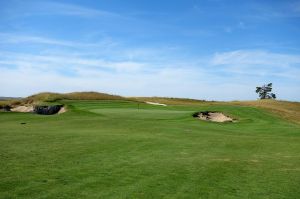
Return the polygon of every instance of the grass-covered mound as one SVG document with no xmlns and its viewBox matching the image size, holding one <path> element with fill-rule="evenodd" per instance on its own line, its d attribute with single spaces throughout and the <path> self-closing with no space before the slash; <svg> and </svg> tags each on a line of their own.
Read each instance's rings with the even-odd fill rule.
<svg viewBox="0 0 300 199">
<path fill-rule="evenodd" d="M 275 100 L 265 99 L 266 100 L 246 101 L 240 101 L 230 102 L 229 104 L 245 106 L 255 107 L 262 108 L 269 111 L 278 116 L 283 118 L 300 124 L 300 103 L 298 102 L 283 101 L 279 100 Z"/>
<path fill-rule="evenodd" d="M 82 92 L 62 93 L 57 93 L 46 92 L 42 93 L 39 93 L 28 97 L 23 100 L 26 102 L 34 102 L 38 101 L 43 102 L 53 102 L 61 100 L 108 100 L 125 99 L 122 97 L 117 95 L 113 95 L 104 93 L 94 92 Z"/>
<path fill-rule="evenodd" d="M 21 105 L 31 104 L 44 105 L 51 105 L 55 104 L 60 105 L 60 101 L 65 100 L 116 100 L 125 99 L 125 98 L 120 96 L 97 92 L 80 92 L 62 93 L 44 92 L 42 93 L 38 93 L 24 98 L 16 99 L 10 99 L 0 100 L 0 107 L 4 106 L 9 105 L 13 107 Z"/>
</svg>

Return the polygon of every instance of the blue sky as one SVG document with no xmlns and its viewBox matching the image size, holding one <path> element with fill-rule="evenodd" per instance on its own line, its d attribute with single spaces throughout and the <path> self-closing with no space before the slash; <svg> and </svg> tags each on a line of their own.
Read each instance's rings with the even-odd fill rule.
<svg viewBox="0 0 300 199">
<path fill-rule="evenodd" d="M 97 91 L 130 96 L 158 96 L 183 97 L 213 100 L 246 100 L 257 99 L 254 87 L 273 81 L 275 92 L 280 99 L 300 101 L 300 1 L 279 0 L 235 1 L 207 0 L 203 1 L 191 0 L 172 1 L 112 0 L 92 1 L 88 0 L 42 1 L 2 0 L 0 4 L 0 61 L 1 79 L 0 96 L 24 96 L 43 91 L 63 92 L 82 91 Z"/>
</svg>

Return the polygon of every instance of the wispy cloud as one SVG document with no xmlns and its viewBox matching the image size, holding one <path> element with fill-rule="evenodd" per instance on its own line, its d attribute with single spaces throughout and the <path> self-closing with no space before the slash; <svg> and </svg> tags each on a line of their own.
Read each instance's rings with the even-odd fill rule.
<svg viewBox="0 0 300 199">
<path fill-rule="evenodd" d="M 4 85 L 12 79 L 16 80 L 14 86 L 9 89 L 1 88 L 2 93 L 12 94 L 12 90 L 15 92 L 18 87 L 22 87 L 31 88 L 19 93 L 22 95 L 28 95 L 33 93 L 47 90 L 52 91 L 67 92 L 77 90 L 96 90 L 106 92 L 111 92 L 129 96 L 136 95 L 150 95 L 184 97 L 190 97 L 203 99 L 226 100 L 234 100 L 237 94 L 242 99 L 252 99 L 256 97 L 253 88 L 261 83 L 272 80 L 272 76 L 276 76 L 275 86 L 282 78 L 297 80 L 297 75 L 300 75 L 300 68 L 299 70 L 300 59 L 298 55 L 281 54 L 258 50 L 237 50 L 239 51 L 221 52 L 207 57 L 203 57 L 197 60 L 192 58 L 188 59 L 166 60 L 159 63 L 159 67 L 152 67 L 155 63 L 147 59 L 143 61 L 125 60 L 107 60 L 104 58 L 92 58 L 81 55 L 74 55 L 66 53 L 63 55 L 50 55 L 46 54 L 40 55 L 22 53 L 0 52 L 0 66 L 3 77 L 0 81 L 0 84 Z M 294 86 L 289 87 L 291 92 L 298 89 Z M 286 90 L 283 91 L 277 90 L 279 97 L 281 92 L 289 92 Z M 235 95 L 230 94 L 235 88 Z M 282 85 L 280 89 L 285 89 Z"/>
<path fill-rule="evenodd" d="M 220 53 L 216 53 L 212 59 L 212 63 L 215 65 L 240 65 L 241 67 L 244 65 L 270 65 L 274 67 L 288 67 L 293 65 L 294 64 L 300 64 L 300 56 L 298 55 L 283 54 L 279 53 L 274 53 L 262 50 L 236 50 L 238 51 L 233 51 Z"/>
<path fill-rule="evenodd" d="M 298 80 L 300 75 L 300 55 L 285 54 L 275 53 L 270 52 L 261 50 L 239 50 L 233 51 L 220 53 L 216 53 L 213 57 L 211 61 L 212 66 L 220 68 L 224 72 L 248 75 L 259 76 L 272 76 L 290 78 Z"/>
<path fill-rule="evenodd" d="M 300 14 L 300 2 L 296 2 L 296 3 L 292 5 L 293 10 L 298 13 Z"/>
<path fill-rule="evenodd" d="M 21 12 L 18 14 L 23 14 L 27 16 L 38 15 L 64 15 L 68 16 L 89 17 L 119 17 L 121 16 L 117 13 L 104 10 L 93 8 L 88 7 L 72 3 L 66 3 L 51 1 L 27 1 L 26 3 L 18 2 L 19 6 L 20 6 L 24 8 L 19 10 L 24 12 Z"/>
<path fill-rule="evenodd" d="M 12 46 L 39 44 L 39 50 L 28 52 L 15 52 L 14 48 L 0 49 L 0 68 L 3 76 L 0 80 L 0 84 L 5 85 L 12 79 L 16 80 L 13 86 L 8 88 L 2 87 L 0 91 L 4 95 L 13 95 L 18 87 L 31 88 L 16 93 L 23 96 L 42 91 L 52 91 L 67 92 L 77 90 L 96 90 L 104 92 L 112 92 L 124 95 L 150 95 L 198 98 L 216 100 L 234 100 L 238 95 L 240 99 L 255 99 L 255 93 L 251 90 L 256 86 L 267 81 L 271 81 L 276 84 L 282 80 L 288 81 L 299 82 L 300 70 L 300 55 L 296 54 L 278 53 L 258 49 L 221 52 L 204 56 L 182 56 L 184 49 L 175 47 L 161 46 L 159 48 L 147 47 L 142 48 L 119 44 L 113 41 L 98 43 L 88 43 L 37 36 L 8 33 L 0 33 L 0 43 Z M 291 93 L 299 88 L 290 86 Z M 109 51 L 103 52 L 106 46 L 111 46 Z M 236 88 L 235 95 L 230 94 L 233 88 Z M 279 90 L 278 95 L 288 92 Z M 284 89 L 282 83 L 280 89 Z"/>
<path fill-rule="evenodd" d="M 31 43 L 44 44 L 56 45 L 65 46 L 72 46 L 77 45 L 77 43 L 64 41 L 52 39 L 40 37 L 32 36 L 28 36 L 12 34 L 4 33 L 0 33 L 0 43 L 10 43 L 15 44 L 28 43 L 33 44 Z"/>
<path fill-rule="evenodd" d="M 101 16 L 110 17 L 120 17 L 120 15 L 116 13 L 108 11 L 98 9 L 90 8 L 74 4 L 63 3 L 55 2 L 45 2 L 47 3 L 43 3 L 43 6 L 47 7 L 47 10 L 53 14 L 69 15 L 85 17 Z"/>
<path fill-rule="evenodd" d="M 1 73 L 0 84 L 5 86 L 0 87 L 0 95 L 27 95 L 41 91 L 54 91 L 95 90 L 105 92 L 111 92 L 123 95 L 153 95 L 225 100 L 236 99 L 255 99 L 256 95 L 253 90 L 257 85 L 272 81 L 275 87 L 280 89 L 276 93 L 279 97 L 287 90 L 294 99 L 300 99 L 300 57 L 298 31 L 299 22 L 296 18 L 300 16 L 299 1 L 246 1 L 241 4 L 232 4 L 221 1 L 208 1 L 204 4 L 192 6 L 190 2 L 182 2 L 176 6 L 170 6 L 167 2 L 157 1 L 150 4 L 140 3 L 132 6 L 120 1 L 117 5 L 113 2 L 85 1 L 16 0 L 0 2 L 0 67 Z M 154 8 L 159 5 L 159 10 Z"/>
<path fill-rule="evenodd" d="M 14 33 L 0 33 L 0 43 L 16 44 L 20 44 L 24 43 L 29 44 L 41 44 L 52 45 L 70 47 L 80 48 L 85 47 L 110 46 L 116 45 L 116 43 L 108 39 L 103 39 L 102 41 L 90 43 L 84 42 L 86 43 L 81 42 L 77 42 L 64 40 L 52 39 L 52 38 L 36 36 L 26 35 L 22 35 Z"/>
<path fill-rule="evenodd" d="M 266 21 L 291 18 L 299 18 L 300 16 L 300 11 L 299 6 L 300 8 L 300 3 L 297 1 L 293 2 L 279 1 L 275 3 L 275 5 L 263 3 L 264 2 L 256 3 L 255 3 L 250 7 L 252 11 L 252 14 L 245 16 L 255 19 L 259 20 Z"/>
<path fill-rule="evenodd" d="M 36 55 L 20 53 L 15 53 L 1 52 L 0 59 L 0 68 L 6 66 L 8 69 L 10 65 L 13 68 L 18 68 L 23 70 L 34 69 L 32 70 L 43 72 L 48 71 L 59 72 L 63 69 L 63 72 L 74 71 L 74 75 L 83 74 L 81 71 L 86 71 L 93 70 L 93 72 L 100 72 L 104 70 L 113 70 L 113 72 L 131 72 L 136 71 L 142 69 L 144 65 L 143 63 L 126 61 L 106 61 L 102 59 L 98 59 L 86 58 L 72 55 L 64 56 L 40 55 Z"/>
</svg>

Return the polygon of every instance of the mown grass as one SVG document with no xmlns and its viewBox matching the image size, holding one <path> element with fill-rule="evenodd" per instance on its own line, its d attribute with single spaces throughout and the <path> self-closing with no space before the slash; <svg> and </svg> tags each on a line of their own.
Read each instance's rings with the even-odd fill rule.
<svg viewBox="0 0 300 199">
<path fill-rule="evenodd" d="M 260 108 L 235 105 L 211 104 L 178 105 L 163 107 L 123 100 L 103 100 L 99 101 L 75 100 L 68 100 L 61 102 L 67 105 L 69 112 L 59 115 L 45 116 L 22 113 L 0 113 L 0 198 L 256 198 L 300 198 L 299 186 L 300 182 L 300 126 L 276 116 Z M 191 117 L 192 113 L 205 110 L 221 111 L 238 119 L 238 123 L 216 123 L 201 121 Z"/>
</svg>

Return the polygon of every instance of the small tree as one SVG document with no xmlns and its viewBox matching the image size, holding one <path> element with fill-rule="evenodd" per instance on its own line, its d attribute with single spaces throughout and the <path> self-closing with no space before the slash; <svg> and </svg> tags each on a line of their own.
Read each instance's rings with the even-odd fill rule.
<svg viewBox="0 0 300 199">
<path fill-rule="evenodd" d="M 262 87 L 256 87 L 256 93 L 258 93 L 261 100 L 262 99 L 276 99 L 276 95 L 273 93 L 271 93 L 272 89 L 272 83 L 269 83 L 269 84 L 261 86 Z"/>
</svg>

